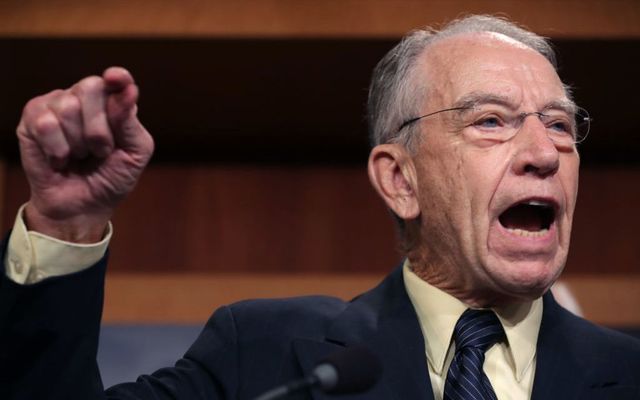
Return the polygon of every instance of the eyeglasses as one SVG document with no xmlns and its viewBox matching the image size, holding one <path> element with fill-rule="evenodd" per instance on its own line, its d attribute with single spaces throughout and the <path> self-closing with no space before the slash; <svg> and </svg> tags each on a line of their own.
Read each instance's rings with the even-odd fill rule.
<svg viewBox="0 0 640 400">
<path fill-rule="evenodd" d="M 520 113 L 511 111 L 503 107 L 491 104 L 472 107 L 457 107 L 440 110 L 421 116 L 409 119 L 402 123 L 398 129 L 397 133 L 407 126 L 417 121 L 440 113 L 452 111 L 461 111 L 460 118 L 463 128 L 474 128 L 470 133 L 478 138 L 503 142 L 513 139 L 528 116 L 536 115 L 544 126 L 550 139 L 559 146 L 570 146 L 578 144 L 585 140 L 589 132 L 592 119 L 586 110 L 578 107 L 573 114 L 561 109 L 549 108 L 541 112 Z"/>
<path fill-rule="evenodd" d="M 454 107 L 456 108 L 451 108 L 439 110 L 428 114 L 417 117 L 412 118 L 405 121 L 401 124 L 396 133 L 399 133 L 402 129 L 411 124 L 422 119 L 441 113 L 451 111 L 462 110 L 466 110 L 470 108 L 468 107 Z"/>
</svg>

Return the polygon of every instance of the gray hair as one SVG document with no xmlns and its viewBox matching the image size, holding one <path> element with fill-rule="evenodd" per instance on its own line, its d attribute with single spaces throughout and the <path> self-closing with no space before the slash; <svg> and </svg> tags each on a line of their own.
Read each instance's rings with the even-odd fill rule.
<svg viewBox="0 0 640 400">
<path fill-rule="evenodd" d="M 403 38 L 400 43 L 387 53 L 374 69 L 370 88 L 367 108 L 370 140 L 372 146 L 385 143 L 400 143 L 410 150 L 415 149 L 415 142 L 419 137 L 414 126 L 408 126 L 399 133 L 399 128 L 403 122 L 418 115 L 427 91 L 424 82 L 417 82 L 416 67 L 417 62 L 428 46 L 445 38 L 460 34 L 471 33 L 492 32 L 502 34 L 531 48 L 542 55 L 557 69 L 556 56 L 554 51 L 547 39 L 523 28 L 506 19 L 485 15 L 474 15 L 452 21 L 439 30 L 429 27 L 413 31 Z"/>
</svg>

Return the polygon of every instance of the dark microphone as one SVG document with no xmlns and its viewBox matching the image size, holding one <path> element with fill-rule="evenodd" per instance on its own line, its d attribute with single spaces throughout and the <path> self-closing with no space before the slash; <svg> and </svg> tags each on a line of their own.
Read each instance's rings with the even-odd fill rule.
<svg viewBox="0 0 640 400">
<path fill-rule="evenodd" d="M 313 387 L 317 387 L 326 393 L 335 394 L 346 394 L 363 392 L 373 386 L 378 380 L 382 372 L 382 367 L 377 357 L 364 347 L 351 347 L 331 354 L 319 363 L 310 374 L 301 379 L 289 382 L 266 392 L 253 400 L 274 400 L 293 393 Z"/>
</svg>

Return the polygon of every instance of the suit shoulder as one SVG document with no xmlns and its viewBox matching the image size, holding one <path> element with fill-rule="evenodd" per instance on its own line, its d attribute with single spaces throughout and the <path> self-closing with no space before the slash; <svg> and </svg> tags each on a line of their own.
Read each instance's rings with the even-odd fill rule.
<svg viewBox="0 0 640 400">
<path fill-rule="evenodd" d="M 640 370 L 640 339 L 610 328 L 604 327 L 577 316 L 563 309 L 566 314 L 567 324 L 571 326 L 572 336 L 586 349 L 601 357 L 621 361 L 626 360 L 630 366 L 633 365 Z"/>
<path fill-rule="evenodd" d="M 334 316 L 345 308 L 348 303 L 341 299 L 335 297 L 319 295 L 286 298 L 260 299 L 243 300 L 228 306 L 234 314 L 255 313 L 262 315 L 268 314 L 274 317 L 281 314 L 289 316 L 311 316 L 311 314 L 316 317 L 327 316 Z"/>
<path fill-rule="evenodd" d="M 246 332 L 259 332 L 262 337 L 272 334 L 279 336 L 288 335 L 315 337 L 326 328 L 333 320 L 344 311 L 348 303 L 338 298 L 327 296 L 304 296 L 290 298 L 246 300 L 227 306 L 239 330 Z"/>
</svg>

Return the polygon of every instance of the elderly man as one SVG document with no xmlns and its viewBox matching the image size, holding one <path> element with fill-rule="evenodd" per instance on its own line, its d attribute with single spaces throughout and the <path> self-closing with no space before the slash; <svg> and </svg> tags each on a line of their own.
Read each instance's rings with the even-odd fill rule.
<svg viewBox="0 0 640 400">
<path fill-rule="evenodd" d="M 108 222 L 116 204 L 132 190 L 152 152 L 153 140 L 136 118 L 137 89 L 131 76 L 121 68 L 110 68 L 100 77 L 88 77 L 67 90 L 55 91 L 29 102 L 18 129 L 23 164 L 31 186 L 31 198 L 20 213 L 3 258 L 7 277 L 1 282 L 2 372 L 1 398 L 16 399 L 250 399 L 273 386 L 305 374 L 324 356 L 342 347 L 366 346 L 381 359 L 384 370 L 380 381 L 367 393 L 341 397 L 356 399 L 640 399 L 640 342 L 588 323 L 558 306 L 548 291 L 566 262 L 578 185 L 579 157 L 576 146 L 588 130 L 589 117 L 576 105 L 555 71 L 554 53 L 545 40 L 504 20 L 476 15 L 451 23 L 438 32 L 422 29 L 407 36 L 376 66 L 370 91 L 369 114 L 373 146 L 368 166 L 371 183 L 399 221 L 407 261 L 375 288 L 350 302 L 324 297 L 242 302 L 216 311 L 195 343 L 175 365 L 103 392 L 95 361 L 105 263 L 102 257 L 111 232 Z M 311 398 L 326 398 L 324 394 L 313 392 Z"/>
</svg>

